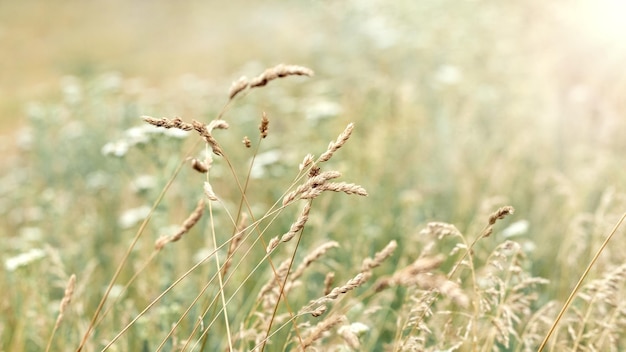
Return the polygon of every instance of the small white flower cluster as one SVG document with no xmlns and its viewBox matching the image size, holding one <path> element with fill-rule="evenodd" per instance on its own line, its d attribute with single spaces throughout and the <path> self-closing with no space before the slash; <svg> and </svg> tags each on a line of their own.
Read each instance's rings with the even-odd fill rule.
<svg viewBox="0 0 626 352">
<path fill-rule="evenodd" d="M 23 267 L 44 257 L 46 254 L 44 250 L 38 248 L 34 248 L 29 251 L 18 255 L 13 257 L 7 258 L 5 261 L 5 267 L 7 271 L 11 272 L 21 267 Z"/>
<path fill-rule="evenodd" d="M 279 162 L 283 154 L 280 150 L 274 149 L 258 154 L 255 158 L 254 163 L 252 167 L 251 174 L 251 178 L 256 179 L 262 178 L 266 176 L 266 172 L 268 167 Z"/>
<path fill-rule="evenodd" d="M 127 229 L 137 224 L 142 221 L 150 214 L 151 208 L 148 206 L 140 206 L 140 207 L 129 209 L 124 212 L 118 219 L 119 226 L 124 229 Z"/>
<path fill-rule="evenodd" d="M 173 129 L 166 129 L 147 124 L 140 126 L 131 128 L 125 131 L 124 138 L 106 144 L 101 148 L 101 153 L 106 156 L 110 156 L 121 157 L 125 156 L 130 148 L 137 145 L 143 145 L 149 143 L 154 136 L 164 136 L 178 139 L 182 139 L 188 136 L 190 132 L 172 128 Z"/>
</svg>

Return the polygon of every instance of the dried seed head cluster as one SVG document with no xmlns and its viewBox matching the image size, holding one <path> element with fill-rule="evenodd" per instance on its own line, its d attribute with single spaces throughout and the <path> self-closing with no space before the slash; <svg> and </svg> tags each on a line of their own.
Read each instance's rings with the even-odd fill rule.
<svg viewBox="0 0 626 352">
<path fill-rule="evenodd" d="M 362 196 L 367 196 L 368 194 L 364 188 L 358 185 L 352 183 L 338 182 L 327 182 L 327 181 L 342 176 L 338 171 L 325 171 L 311 177 L 303 184 L 299 186 L 293 191 L 286 195 L 283 199 L 283 205 L 286 205 L 298 198 L 303 199 L 313 199 L 315 198 L 325 191 L 342 192 L 348 194 L 354 194 Z"/>
<path fill-rule="evenodd" d="M 183 121 L 177 117 L 171 120 L 164 118 L 158 119 L 147 116 L 143 116 L 142 119 L 148 123 L 158 127 L 168 128 L 177 128 L 185 131 L 196 130 L 205 140 L 211 147 L 213 151 L 216 155 L 223 155 L 223 152 L 217 141 L 211 134 L 212 130 L 217 129 L 227 129 L 229 126 L 226 121 L 219 119 L 212 120 L 208 125 L 193 119 L 191 124 Z"/>
<path fill-rule="evenodd" d="M 229 93 L 229 98 L 231 100 L 241 92 L 249 88 L 254 88 L 263 86 L 275 79 L 294 75 L 305 76 L 313 76 L 314 72 L 310 69 L 302 66 L 280 64 L 265 71 L 260 75 L 250 80 L 244 76 L 232 84 Z"/>
<path fill-rule="evenodd" d="M 499 208 L 496 212 L 492 213 L 489 218 L 489 222 L 487 227 L 484 231 L 482 237 L 489 237 L 493 231 L 493 225 L 499 220 L 503 219 L 507 216 L 514 213 L 514 208 L 511 206 L 506 206 Z"/>
</svg>

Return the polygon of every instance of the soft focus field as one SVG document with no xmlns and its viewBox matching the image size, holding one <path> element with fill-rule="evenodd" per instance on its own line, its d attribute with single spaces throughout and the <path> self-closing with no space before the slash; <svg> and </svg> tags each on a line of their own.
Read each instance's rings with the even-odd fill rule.
<svg viewBox="0 0 626 352">
<path fill-rule="evenodd" d="M 412 351 L 536 351 L 583 272 L 626 209 L 626 27 L 611 14 L 624 12 L 612 1 L 356 1 L 234 2 L 227 6 L 209 2 L 62 2 L 52 4 L 29 1 L 0 3 L 0 190 L 0 351 L 77 350 L 83 339 L 85 351 L 223 351 L 227 350 Z M 600 256 L 544 348 L 550 351 L 618 351 L 626 349 L 626 230 L 620 227 Z M 152 127 L 140 118 L 145 116 L 209 123 L 220 116 L 231 126 L 211 133 L 225 153 L 216 156 L 196 132 Z M 302 65 L 315 71 L 315 75 L 277 78 L 265 86 L 245 90 L 229 101 L 230 84 L 244 75 L 251 79 L 280 63 Z M 308 153 L 319 159 L 351 122 L 355 130 L 330 160 L 298 167 Z M 177 241 L 155 249 L 155 240 L 175 234 L 202 200 L 202 218 Z M 271 240 L 290 233 L 307 204 L 311 207 L 304 226 L 266 255 Z M 205 161 L 209 154 L 214 159 L 208 174 L 193 171 L 189 158 Z M 341 178 L 311 183 L 318 172 L 339 171 Z M 309 185 L 294 201 L 283 206 L 284 196 L 301 185 Z M 262 139 L 258 128 L 264 113 L 269 120 L 268 137 Z M 367 197 L 344 193 L 358 184 L 368 191 Z M 313 190 L 327 189 L 314 199 L 298 199 Z M 207 181 L 219 200 L 207 198 Z M 74 290 L 65 290 L 74 275 Z M 241 143 L 247 135 L 251 148 Z"/>
</svg>

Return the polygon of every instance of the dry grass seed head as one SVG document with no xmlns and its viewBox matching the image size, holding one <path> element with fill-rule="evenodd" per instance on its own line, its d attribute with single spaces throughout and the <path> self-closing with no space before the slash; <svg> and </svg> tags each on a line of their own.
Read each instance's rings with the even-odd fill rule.
<svg viewBox="0 0 626 352">
<path fill-rule="evenodd" d="M 184 234 L 185 234 L 199 221 L 203 214 L 205 203 L 203 199 L 200 199 L 197 204 L 196 208 L 194 210 L 184 222 L 176 233 L 170 236 L 163 236 L 158 239 L 155 243 L 155 249 L 160 250 L 167 244 L 171 242 L 175 242 L 181 239 Z"/>
<path fill-rule="evenodd" d="M 306 350 L 306 348 L 310 347 L 313 343 L 322 338 L 323 334 L 339 324 L 346 321 L 345 316 L 337 315 L 333 315 L 323 320 L 314 327 L 312 332 L 303 340 L 301 347 L 302 351 Z"/>
<path fill-rule="evenodd" d="M 209 169 L 209 164 L 205 162 L 199 160 L 195 158 L 192 158 L 191 161 L 191 165 L 193 169 L 200 173 L 207 173 Z"/>
<path fill-rule="evenodd" d="M 142 116 L 141 118 L 146 122 L 152 125 L 169 129 L 170 128 L 175 128 L 187 131 L 194 129 L 193 125 L 185 122 L 181 120 L 178 116 L 171 120 L 164 118 L 159 119 L 148 116 Z"/>
<path fill-rule="evenodd" d="M 231 100 L 238 94 L 242 91 L 249 87 L 249 83 L 247 77 L 243 76 L 236 80 L 238 81 L 233 82 L 229 90 L 229 100 Z"/>
<path fill-rule="evenodd" d="M 262 114 L 262 118 L 261 123 L 259 127 L 259 129 L 261 136 L 263 139 L 267 137 L 268 133 L 269 119 L 268 121 L 267 115 L 264 111 Z"/>
<path fill-rule="evenodd" d="M 203 187 L 204 193 L 207 198 L 212 201 L 217 201 L 219 200 L 215 193 L 214 192 L 211 185 L 208 181 L 205 181 Z"/>
<path fill-rule="evenodd" d="M 440 222 L 429 222 L 426 228 L 420 231 L 420 236 L 434 236 L 441 240 L 444 237 L 451 236 L 460 237 L 461 235 L 460 231 L 453 225 L 451 224 Z"/>
<path fill-rule="evenodd" d="M 499 208 L 496 212 L 492 213 L 489 218 L 489 225 L 494 225 L 498 219 L 499 220 L 503 219 L 507 216 L 514 213 L 514 208 L 511 206 L 506 206 Z"/>
<path fill-rule="evenodd" d="M 213 126 L 209 129 L 205 124 L 195 120 L 193 120 L 192 123 L 193 127 L 200 135 L 205 141 L 212 149 L 213 153 L 220 156 L 223 155 L 223 151 L 219 145 L 219 144 L 211 134 L 211 130 L 217 126 Z M 223 121 L 222 119 L 218 121 Z"/>
<path fill-rule="evenodd" d="M 333 248 L 339 248 L 339 243 L 335 241 L 330 241 L 325 243 L 324 243 L 316 248 L 310 253 L 306 256 L 304 258 L 300 265 L 296 269 L 290 277 L 290 280 L 296 280 L 301 277 L 304 272 L 314 261 L 318 259 L 322 256 L 329 250 Z"/>
<path fill-rule="evenodd" d="M 283 205 L 286 205 L 290 203 L 305 192 L 309 191 L 322 185 L 328 180 L 340 177 L 341 173 L 337 171 L 327 171 L 308 179 L 305 183 L 299 186 L 293 191 L 286 195 L 283 200 Z M 311 192 L 309 192 L 310 197 Z"/>
<path fill-rule="evenodd" d="M 329 294 L 332 288 L 332 286 L 334 282 L 335 277 L 335 273 L 334 272 L 330 272 L 326 274 L 324 281 L 324 289 L 323 294 L 325 295 Z"/>
<path fill-rule="evenodd" d="M 313 164 L 314 160 L 314 156 L 311 154 L 307 154 L 299 165 L 299 171 L 301 171 L 305 169 L 307 167 Z"/>
<path fill-rule="evenodd" d="M 307 202 L 304 207 L 300 215 L 296 221 L 291 226 L 289 231 L 281 237 L 281 242 L 287 242 L 293 238 L 297 233 L 303 229 L 305 225 L 309 218 L 309 214 L 311 209 L 311 202 Z"/>
<path fill-rule="evenodd" d="M 354 128 L 354 123 L 349 123 L 345 129 L 338 137 L 336 141 L 330 143 L 327 149 L 327 151 L 320 156 L 319 162 L 324 162 L 329 160 L 334 154 L 337 150 L 343 146 L 350 137 Z"/>
<path fill-rule="evenodd" d="M 224 120 L 220 119 L 215 119 L 211 121 L 207 126 L 208 131 L 211 132 L 216 129 L 227 129 L 229 128 L 229 124 Z"/>
<path fill-rule="evenodd" d="M 229 269 L 231 265 L 232 261 L 232 256 L 237 248 L 238 248 L 243 238 L 248 221 L 248 213 L 242 213 L 238 224 L 237 225 L 235 230 L 236 232 L 231 239 L 231 240 L 222 272 L 224 277 Z"/>
<path fill-rule="evenodd" d="M 373 258 L 368 258 L 364 259 L 361 268 L 361 272 L 368 272 L 372 270 L 372 269 L 381 265 L 383 261 L 390 257 L 397 248 L 397 242 L 394 240 L 392 240 L 380 251 L 375 254 Z"/>
<path fill-rule="evenodd" d="M 246 148 L 250 148 L 251 146 L 251 142 L 249 138 L 247 137 L 249 136 L 244 136 L 243 140 L 242 141 L 242 142 Z"/>
<path fill-rule="evenodd" d="M 59 308 L 59 313 L 55 325 L 55 330 L 59 326 L 63 318 L 65 311 L 71 302 L 72 297 L 74 292 L 76 281 L 76 275 L 72 274 L 66 286 L 63 297 L 60 303 Z"/>
<path fill-rule="evenodd" d="M 251 88 L 260 87 L 265 85 L 271 81 L 275 79 L 294 75 L 307 76 L 313 76 L 314 72 L 310 69 L 302 66 L 280 64 L 272 68 L 265 70 L 262 74 L 251 80 L 249 84 Z"/>
</svg>

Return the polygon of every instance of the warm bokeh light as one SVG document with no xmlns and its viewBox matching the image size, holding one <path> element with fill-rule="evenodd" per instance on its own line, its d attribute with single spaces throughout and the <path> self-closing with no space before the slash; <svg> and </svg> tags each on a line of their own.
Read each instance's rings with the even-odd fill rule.
<svg viewBox="0 0 626 352">
<path fill-rule="evenodd" d="M 578 9 L 578 17 L 583 30 L 592 39 L 604 45 L 622 50 L 626 50 L 626 1 L 620 0 L 581 0 Z"/>
</svg>

